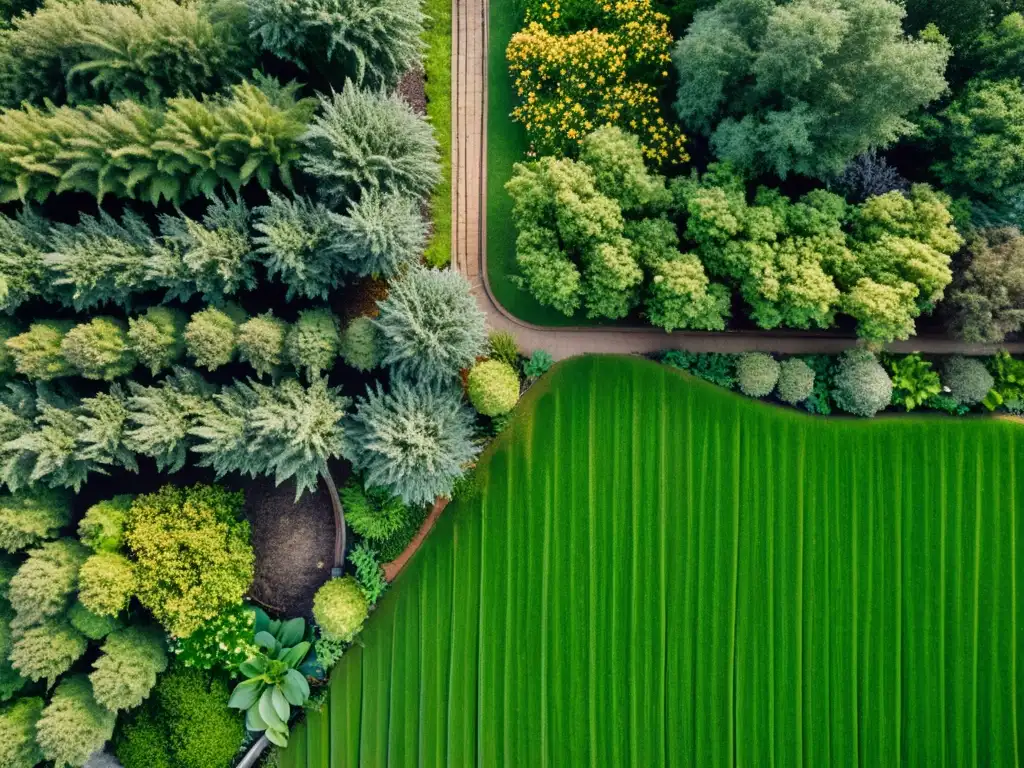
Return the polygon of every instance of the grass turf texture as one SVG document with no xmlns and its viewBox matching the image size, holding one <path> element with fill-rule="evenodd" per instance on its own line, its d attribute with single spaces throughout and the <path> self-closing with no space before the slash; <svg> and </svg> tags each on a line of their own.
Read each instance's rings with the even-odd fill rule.
<svg viewBox="0 0 1024 768">
<path fill-rule="evenodd" d="M 515 424 L 480 461 L 478 496 L 454 503 L 372 616 L 359 642 L 335 670 L 327 706 L 294 733 L 281 768 L 341 766 L 548 765 L 1010 765 L 1020 761 L 1024 659 L 1017 606 L 1024 589 L 1024 514 L 1024 428 L 993 419 L 887 418 L 865 421 L 817 418 L 755 402 L 638 358 L 580 358 L 561 364 L 523 400 Z"/>
<path fill-rule="evenodd" d="M 424 66 L 426 78 L 427 114 L 439 143 L 442 171 L 442 181 L 435 189 L 430 200 L 430 206 L 433 228 L 431 239 L 423 256 L 427 263 L 439 267 L 447 266 L 451 262 L 452 216 L 452 170 L 451 166 L 452 150 L 451 99 L 452 77 L 451 69 L 452 49 L 452 5 L 450 0 L 425 0 L 424 11 L 427 17 L 423 37 L 425 45 Z"/>
</svg>

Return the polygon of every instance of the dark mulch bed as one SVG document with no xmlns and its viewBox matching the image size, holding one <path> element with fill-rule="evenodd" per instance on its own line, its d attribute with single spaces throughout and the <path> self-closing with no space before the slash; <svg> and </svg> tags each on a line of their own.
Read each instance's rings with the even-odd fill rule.
<svg viewBox="0 0 1024 768">
<path fill-rule="evenodd" d="M 255 576 L 249 595 L 266 607 L 287 616 L 311 616 L 313 594 L 329 578 L 333 559 L 334 525 L 330 501 L 325 488 L 320 484 L 315 493 L 305 493 L 297 504 L 294 500 L 295 486 L 292 481 L 275 488 L 272 478 L 261 478 L 244 484 L 247 514 L 252 527 L 252 543 L 256 554 Z"/>
<path fill-rule="evenodd" d="M 407 71 L 400 80 L 397 87 L 397 92 L 413 109 L 418 115 L 425 115 L 427 102 L 425 90 L 425 74 L 421 68 L 416 67 Z"/>
</svg>

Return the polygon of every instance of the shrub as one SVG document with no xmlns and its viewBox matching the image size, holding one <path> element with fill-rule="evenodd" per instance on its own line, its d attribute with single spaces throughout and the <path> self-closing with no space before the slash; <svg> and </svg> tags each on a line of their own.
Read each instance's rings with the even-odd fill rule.
<svg viewBox="0 0 1024 768">
<path fill-rule="evenodd" d="M 478 452 L 472 441 L 472 414 L 462 404 L 458 390 L 445 390 L 419 382 L 414 386 L 400 380 L 393 383 L 391 390 L 385 394 L 381 388 L 367 390 L 367 397 L 359 399 L 354 413 L 346 419 L 343 454 L 363 476 L 366 486 L 384 488 L 410 505 L 432 503 L 436 497 L 450 493 L 454 482 Z"/>
<path fill-rule="evenodd" d="M 240 603 L 226 608 L 202 625 L 186 638 L 172 640 L 171 650 L 178 664 L 203 670 L 221 669 L 230 672 L 257 651 L 253 641 L 255 622 L 255 613 L 249 606 Z"/>
<path fill-rule="evenodd" d="M 736 369 L 735 356 L 726 354 L 712 353 L 694 353 L 676 350 L 670 350 L 664 354 L 662 362 L 669 366 L 683 370 L 712 383 L 728 389 L 732 389 L 736 386 L 735 367 Z"/>
<path fill-rule="evenodd" d="M 12 320 L 4 319 L 0 319 L 0 376 L 9 376 L 15 372 L 15 360 L 10 349 L 7 347 L 6 342 L 20 333 L 20 329 L 17 323 Z M 3 269 L 0 267 L 0 276 L 3 276 Z M 0 237 L 2 237 L 2 228 L 0 228 Z"/>
<path fill-rule="evenodd" d="M 87 650 L 88 641 L 85 636 L 66 622 L 47 619 L 26 629 L 19 633 L 10 654 L 10 663 L 24 677 L 33 681 L 46 680 L 48 686 L 52 686 L 56 679 L 69 670 L 72 666 Z"/>
<path fill-rule="evenodd" d="M 197 372 L 177 367 L 173 374 L 160 382 L 158 386 L 144 387 L 129 381 L 131 396 L 128 400 L 130 429 L 126 436 L 132 450 L 155 459 L 158 471 L 176 472 L 185 464 L 190 432 L 214 390 Z"/>
<path fill-rule="evenodd" d="M 8 600 L 16 613 L 18 626 L 25 627 L 64 613 L 69 606 L 69 598 L 78 585 L 78 571 L 88 555 L 88 550 L 73 539 L 61 539 L 42 544 L 28 553 L 28 557 L 11 580 L 8 591 Z"/>
<path fill-rule="evenodd" d="M 212 92 L 240 80 L 255 61 L 233 19 L 215 18 L 204 5 L 181 4 L 168 0 L 148 0 L 139 3 L 111 4 L 90 0 L 83 2 L 52 2 L 32 14 L 16 18 L 0 49 L 0 103 L 13 107 L 25 102 L 112 102 L 127 98 L 154 99 L 184 92 Z"/>
<path fill-rule="evenodd" d="M 150 307 L 143 316 L 128 319 L 129 327 L 127 332 L 129 348 L 142 364 L 149 368 L 153 376 L 170 367 L 180 359 L 185 349 L 183 333 L 188 320 L 187 316 L 179 310 L 163 307 Z"/>
<path fill-rule="evenodd" d="M 667 25 L 668 17 L 654 11 L 651 0 L 595 6 L 597 27 L 565 35 L 558 30 L 562 3 L 553 1 L 550 12 L 539 19 L 529 14 L 526 27 L 511 37 L 506 53 L 514 88 L 521 95 L 530 94 L 512 110 L 513 119 L 523 124 L 532 145 L 542 154 L 571 155 L 580 140 L 598 126 L 613 125 L 639 131 L 644 157 L 655 164 L 685 160 L 682 135 L 660 115 L 659 92 L 668 80 L 669 47 L 672 41 Z"/>
<path fill-rule="evenodd" d="M 197 195 L 210 195 L 225 182 L 235 190 L 255 177 L 263 187 L 270 187 L 275 173 L 290 187 L 291 167 L 299 154 L 298 140 L 305 130 L 315 104 L 308 100 L 295 100 L 296 85 L 283 86 L 269 79 L 256 85 L 246 82 L 231 87 L 230 94 L 209 96 L 201 101 L 187 97 L 170 98 L 161 108 L 149 108 L 128 100 L 105 106 L 25 108 L 0 112 L 0 200 L 43 200 L 57 191 L 81 191 L 101 199 L 107 195 L 147 200 L 156 205 L 163 197 L 175 203 Z M 145 152 L 148 163 L 125 163 L 125 152 Z"/>
<path fill-rule="evenodd" d="M 370 606 L 374 606 L 386 590 L 387 585 L 381 565 L 374 550 L 367 546 L 364 542 L 360 542 L 349 555 L 349 559 L 356 571 L 355 577 L 365 596 Z"/>
<path fill-rule="evenodd" d="M 64 337 L 61 343 L 61 351 L 65 360 L 85 378 L 110 381 L 120 376 L 130 373 L 137 361 L 130 350 L 124 322 L 107 317 L 96 317 L 89 322 L 75 326 Z"/>
<path fill-rule="evenodd" d="M 393 283 L 387 298 L 377 303 L 381 312 L 374 323 L 385 341 L 384 365 L 391 366 L 399 375 L 428 383 L 441 383 L 454 380 L 461 369 L 472 364 L 477 356 L 484 352 L 486 339 L 484 317 L 471 293 L 468 280 L 452 270 L 439 271 L 417 266 Z"/>
<path fill-rule="evenodd" d="M 364 316 L 360 316 L 351 320 L 342 335 L 340 347 L 341 354 L 346 364 L 361 371 L 369 371 L 379 366 L 383 355 L 380 345 L 380 339 L 379 334 L 371 318 Z"/>
<path fill-rule="evenodd" d="M 966 262 L 956 275 L 954 283 L 944 304 L 951 313 L 951 329 L 959 337 L 972 342 L 1001 343 L 1007 335 L 1024 329 L 1024 238 L 1019 229 L 1009 227 L 983 230 L 972 235 L 962 253 Z"/>
<path fill-rule="evenodd" d="M 723 330 L 730 314 L 731 294 L 725 286 L 711 283 L 699 259 L 692 254 L 681 254 L 675 258 L 659 261 L 653 267 L 646 305 L 647 317 L 652 324 L 670 332 L 678 328 L 686 329 Z"/>
<path fill-rule="evenodd" d="M 289 301 L 295 296 L 326 300 L 332 290 L 342 284 L 345 272 L 344 261 L 334 247 L 338 216 L 321 203 L 315 203 L 304 197 L 288 198 L 270 194 L 270 205 L 257 208 L 254 227 L 259 233 L 254 239 L 258 253 L 262 256 L 270 278 L 279 278 L 288 288 L 286 297 Z"/>
<path fill-rule="evenodd" d="M 340 341 L 338 321 L 334 314 L 325 309 L 301 311 L 297 320 L 290 329 L 286 338 L 286 353 L 289 360 L 295 368 L 306 373 L 307 377 L 312 378 L 332 369 L 339 353 Z"/>
<path fill-rule="evenodd" d="M 405 526 L 409 517 L 409 512 L 405 503 L 387 491 L 379 488 L 365 488 L 358 478 L 352 476 L 340 492 L 340 497 L 345 509 L 345 515 L 348 526 L 357 534 L 372 541 L 383 541 L 395 535 Z"/>
<path fill-rule="evenodd" d="M 942 382 L 951 396 L 958 404 L 970 406 L 980 403 L 994 386 L 995 382 L 993 377 L 982 362 L 976 359 L 959 356 L 952 356 L 945 364 L 942 378 Z"/>
<path fill-rule="evenodd" d="M 254 556 L 249 542 L 250 528 L 241 515 L 244 500 L 241 493 L 230 493 L 220 487 L 199 485 L 183 489 L 168 485 L 155 493 L 137 497 L 128 514 L 125 527 L 125 541 L 134 558 L 138 599 L 174 636 L 187 637 L 206 620 L 213 618 L 223 607 L 239 602 L 252 581 Z"/>
<path fill-rule="evenodd" d="M 111 499 L 99 502 L 88 509 L 78 525 L 78 534 L 81 542 L 97 552 L 116 552 L 122 548 L 124 536 L 124 521 L 132 502 L 131 495 L 118 495 Z"/>
<path fill-rule="evenodd" d="M 419 62 L 424 18 L 419 3 L 409 0 L 388 0 L 378 3 L 364 0 L 255 0 L 248 4 L 252 34 L 265 49 L 306 69 L 329 72 L 377 87 L 394 88 L 403 74 Z"/>
<path fill-rule="evenodd" d="M 523 365 L 523 372 L 526 377 L 530 379 L 534 379 L 538 378 L 548 371 L 553 366 L 554 362 L 553 358 L 547 351 L 538 349 L 533 352 L 528 360 Z"/>
<path fill-rule="evenodd" d="M 193 358 L 196 365 L 211 371 L 231 362 L 237 350 L 238 328 L 244 317 L 240 310 L 231 307 L 224 311 L 214 307 L 210 307 L 193 315 L 184 330 L 184 339 L 189 356 Z"/>
<path fill-rule="evenodd" d="M 174 768 L 221 768 L 232 763 L 241 745 L 245 733 L 244 720 L 226 706 L 229 696 L 228 684 L 221 678 L 195 669 L 177 668 L 162 677 L 155 691 L 155 697 L 161 714 L 160 719 L 166 724 Z"/>
<path fill-rule="evenodd" d="M 27 331 L 6 341 L 7 348 L 13 357 L 17 372 L 31 379 L 46 381 L 59 377 L 71 375 L 74 371 L 62 353 L 62 341 L 74 324 L 67 321 L 40 321 L 32 323 Z"/>
<path fill-rule="evenodd" d="M 409 266 L 419 262 L 426 244 L 428 228 L 419 211 L 420 203 L 412 197 L 396 193 L 382 193 L 375 189 L 363 191 L 360 199 L 351 205 L 347 214 L 338 218 L 337 250 L 345 256 L 347 268 L 357 275 L 393 278 Z"/>
<path fill-rule="evenodd" d="M 313 608 L 314 617 L 322 631 L 345 642 L 351 642 L 361 630 L 368 615 L 369 603 L 357 581 L 351 577 L 344 577 L 330 580 L 318 589 L 314 597 Z"/>
<path fill-rule="evenodd" d="M 64 679 L 57 688 L 37 723 L 37 741 L 45 757 L 58 765 L 81 766 L 112 737 L 117 716 L 98 704 L 94 699 L 89 681 L 83 674 Z"/>
<path fill-rule="evenodd" d="M 519 369 L 520 356 L 517 339 L 512 333 L 505 331 L 492 331 L 488 336 L 487 341 L 490 358 L 503 362 L 515 369 Z"/>
<path fill-rule="evenodd" d="M 803 402 L 813 393 L 815 382 L 815 372 L 806 362 L 798 358 L 790 358 L 780 362 L 778 382 L 776 386 L 776 395 L 784 402 L 793 405 Z"/>
<path fill-rule="evenodd" d="M 361 89 L 347 82 L 342 90 L 320 100 L 321 114 L 315 118 L 303 138 L 304 148 L 301 166 L 317 180 L 320 191 L 331 203 L 342 203 L 365 189 L 399 193 L 423 199 L 441 179 L 437 143 L 430 124 L 397 95 Z"/>
<path fill-rule="evenodd" d="M 36 545 L 45 540 L 56 538 L 62 528 L 70 522 L 70 499 L 67 493 L 55 490 L 36 489 L 3 496 L 0 500 L 0 548 L 10 552 L 16 552 Z"/>
<path fill-rule="evenodd" d="M 855 157 L 832 183 L 831 187 L 841 194 L 851 203 L 862 203 L 871 197 L 886 194 L 892 191 L 897 191 L 905 194 L 910 191 L 910 183 L 893 167 L 873 149 Z"/>
<path fill-rule="evenodd" d="M 747 353 L 739 356 L 736 363 L 736 373 L 739 390 L 748 396 L 758 398 L 765 397 L 773 391 L 778 381 L 780 374 L 780 367 L 778 363 L 771 355 L 763 353 Z"/>
<path fill-rule="evenodd" d="M 129 720 L 120 724 L 114 743 L 114 752 L 123 768 L 175 768 L 166 725 L 152 711 L 156 707 L 143 707 L 135 712 Z"/>
<path fill-rule="evenodd" d="M 407 518 L 403 527 L 386 539 L 373 541 L 372 545 L 381 563 L 389 563 L 400 556 L 419 532 L 430 510 L 427 505 L 415 505 L 408 507 Z M 463 475 L 453 485 L 453 495 L 457 484 L 467 476 Z"/>
<path fill-rule="evenodd" d="M 101 640 L 112 632 L 122 628 L 121 622 L 115 617 L 99 615 L 89 610 L 80 600 L 76 600 L 72 605 L 68 613 L 68 619 L 72 627 L 82 634 L 88 639 L 94 641 Z"/>
<path fill-rule="evenodd" d="M 135 594 L 137 583 L 135 569 L 131 562 L 122 555 L 115 552 L 98 552 L 87 559 L 82 566 L 79 575 L 79 600 L 90 610 L 100 615 L 114 616 L 126 609 L 131 598 Z"/>
<path fill-rule="evenodd" d="M 274 317 L 272 312 L 267 312 L 247 320 L 238 327 L 237 343 L 240 360 L 249 363 L 255 370 L 259 377 L 275 372 L 282 363 L 285 341 L 288 325 L 283 321 Z"/>
<path fill-rule="evenodd" d="M 509 364 L 496 360 L 485 360 L 474 365 L 469 373 L 467 390 L 470 401 L 479 413 L 492 417 L 502 415 L 512 410 L 519 398 L 520 382 L 515 370 Z"/>
<path fill-rule="evenodd" d="M 35 726 L 41 715 L 44 705 L 43 698 L 31 697 L 18 700 L 0 710 L 0 764 L 7 768 L 33 768 L 45 759 L 35 740 Z"/>
<path fill-rule="evenodd" d="M 893 386 L 893 404 L 903 404 L 908 411 L 923 405 L 932 398 L 939 395 L 942 389 L 938 373 L 932 370 L 932 363 L 923 360 L 917 353 L 901 358 L 893 358 L 888 361 L 887 366 L 890 372 Z"/>
<path fill-rule="evenodd" d="M 110 633 L 102 645 L 102 655 L 93 663 L 93 671 L 89 675 L 95 700 L 112 712 L 138 707 L 148 696 L 157 682 L 157 675 L 167 669 L 167 657 L 163 633 L 152 628 L 130 627 Z"/>
<path fill-rule="evenodd" d="M 841 358 L 834 380 L 833 397 L 838 407 L 847 412 L 859 416 L 870 417 L 885 409 L 892 401 L 893 384 L 888 375 L 873 354 L 863 349 L 859 348 L 847 351 Z"/>
</svg>

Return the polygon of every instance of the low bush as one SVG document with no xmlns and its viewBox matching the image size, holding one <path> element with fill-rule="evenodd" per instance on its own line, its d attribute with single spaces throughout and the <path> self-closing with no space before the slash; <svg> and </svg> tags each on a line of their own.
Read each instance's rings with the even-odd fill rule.
<svg viewBox="0 0 1024 768">
<path fill-rule="evenodd" d="M 686 371 L 705 380 L 728 389 L 732 389 L 736 386 L 735 369 L 735 356 L 726 354 L 708 353 L 697 353 L 675 350 L 670 350 L 663 355 L 662 360 L 666 365 Z"/>
<path fill-rule="evenodd" d="M 379 366 L 383 355 L 380 336 L 371 318 L 364 316 L 360 316 L 351 320 L 342 335 L 341 342 L 341 354 L 346 364 L 361 371 L 369 371 Z"/>
<path fill-rule="evenodd" d="M 943 372 L 942 382 L 952 398 L 959 404 L 969 406 L 975 405 L 983 401 L 995 384 L 995 380 L 981 361 L 976 359 L 959 356 L 955 356 L 946 361 Z"/>
<path fill-rule="evenodd" d="M 153 375 L 171 367 L 181 358 L 185 349 L 184 332 L 188 319 L 184 312 L 166 307 L 150 307 L 144 315 L 129 319 L 128 342 L 131 350 L 142 364 L 148 368 Z"/>
<path fill-rule="evenodd" d="M 38 697 L 20 698 L 8 706 L 0 708 L 0 764 L 6 768 L 32 768 L 42 762 L 45 758 L 35 739 L 35 726 L 41 715 L 44 705 L 43 699 Z"/>
<path fill-rule="evenodd" d="M 469 400 L 479 413 L 493 417 L 503 415 L 511 411 L 519 399 L 520 383 L 516 371 L 507 363 L 497 360 L 485 360 L 474 365 L 469 373 L 467 388 Z"/>
<path fill-rule="evenodd" d="M 942 392 L 942 387 L 938 373 L 933 370 L 930 362 L 924 361 L 917 353 L 901 358 L 893 358 L 887 361 L 893 384 L 893 404 L 903 404 L 907 411 L 917 408 Z"/>
<path fill-rule="evenodd" d="M 286 338 L 286 353 L 289 360 L 295 368 L 306 373 L 307 377 L 312 378 L 332 369 L 339 352 L 341 342 L 338 321 L 335 315 L 327 310 L 314 310 L 301 311 Z"/>
<path fill-rule="evenodd" d="M 385 490 L 377 488 L 365 488 L 359 479 L 353 475 L 339 493 L 345 509 L 346 522 L 353 531 L 364 538 L 377 542 L 389 539 L 404 528 L 409 518 L 409 509 L 403 501 Z"/>
<path fill-rule="evenodd" d="M 230 672 L 255 653 L 256 647 L 253 642 L 255 622 L 255 612 L 249 607 L 242 603 L 225 608 L 215 617 L 206 621 L 187 638 L 173 640 L 170 648 L 178 664 L 202 670 L 218 669 Z"/>
<path fill-rule="evenodd" d="M 237 344 L 240 361 L 249 363 L 255 370 L 258 377 L 262 377 L 273 373 L 279 369 L 283 361 L 286 334 L 289 326 L 283 321 L 274 317 L 272 312 L 267 312 L 247 320 L 238 327 Z"/>
<path fill-rule="evenodd" d="M 16 371 L 29 378 L 45 381 L 73 374 L 73 369 L 64 356 L 62 349 L 62 341 L 75 324 L 67 321 L 41 321 L 32 323 L 27 331 L 6 341 L 7 349 L 13 357 Z"/>
<path fill-rule="evenodd" d="M 114 742 L 114 752 L 123 768 L 176 768 L 166 727 L 153 712 L 157 707 L 143 707 L 135 712 L 131 718 L 120 724 Z"/>
<path fill-rule="evenodd" d="M 351 642 L 361 630 L 368 615 L 369 603 L 358 582 L 353 577 L 344 577 L 330 580 L 318 589 L 314 597 L 313 613 L 318 625 L 324 633 L 331 635 L 345 642 Z"/>
<path fill-rule="evenodd" d="M 893 384 L 888 375 L 872 353 L 862 349 L 854 349 L 847 352 L 842 356 L 833 383 L 833 397 L 838 407 L 847 412 L 857 416 L 870 417 L 885 409 L 892 402 Z"/>
<path fill-rule="evenodd" d="M 535 350 L 523 365 L 523 373 L 529 379 L 537 379 L 553 367 L 554 361 L 550 353 L 544 350 Z"/>
<path fill-rule="evenodd" d="M 36 739 L 45 757 L 59 766 L 81 766 L 112 737 L 117 716 L 96 702 L 88 678 L 82 674 L 61 680 L 36 725 Z"/>
<path fill-rule="evenodd" d="M 185 328 L 184 339 L 187 351 L 197 366 L 212 371 L 231 362 L 235 356 L 237 349 L 239 324 L 244 320 L 244 315 L 239 309 L 230 307 L 225 310 L 210 307 L 193 315 Z"/>
<path fill-rule="evenodd" d="M 226 706 L 230 693 L 227 682 L 221 677 L 193 669 L 178 668 L 162 677 L 155 692 L 160 719 L 166 725 L 170 754 L 174 756 L 174 768 L 222 768 L 232 763 L 240 747 L 245 734 L 244 720 Z"/>
<path fill-rule="evenodd" d="M 135 569 L 132 563 L 120 553 L 101 551 L 89 557 L 82 566 L 79 573 L 79 599 L 86 608 L 100 616 L 115 616 L 127 608 L 131 597 L 136 593 L 137 581 Z"/>
<path fill-rule="evenodd" d="M 430 507 L 423 505 L 415 505 L 408 508 L 407 518 L 403 527 L 386 539 L 372 542 L 372 546 L 381 563 L 388 563 L 398 558 L 406 549 L 418 533 L 430 511 Z"/>
<path fill-rule="evenodd" d="M 488 357 L 506 363 L 514 369 L 519 369 L 520 357 L 517 339 L 514 334 L 506 331 L 493 331 L 488 334 L 487 340 L 488 348 Z"/>
<path fill-rule="evenodd" d="M 78 526 L 78 535 L 82 543 L 97 552 L 117 552 L 122 548 L 124 536 L 124 521 L 132 502 L 132 495 L 118 495 L 111 499 L 99 502 L 89 507 Z"/>
<path fill-rule="evenodd" d="M 792 405 L 796 405 L 805 401 L 809 398 L 814 390 L 815 382 L 815 372 L 805 361 L 799 358 L 790 358 L 780 362 L 778 382 L 776 386 L 776 394 L 782 401 Z"/>
<path fill-rule="evenodd" d="M 736 373 L 739 390 L 748 396 L 758 398 L 765 397 L 771 393 L 775 388 L 780 376 L 780 365 L 771 355 L 763 353 L 747 353 L 739 356 L 736 363 Z"/>
<path fill-rule="evenodd" d="M 142 627 L 129 627 L 112 633 L 103 642 L 101 655 L 94 663 L 89 678 L 95 700 L 111 712 L 132 709 L 140 705 L 149 695 L 157 681 L 157 676 L 167 668 L 167 657 L 164 636 L 161 631 Z"/>
<path fill-rule="evenodd" d="M 102 639 L 111 633 L 122 628 L 121 622 L 115 617 L 99 615 L 89 609 L 78 599 L 71 607 L 68 613 L 68 619 L 72 627 L 85 636 L 88 640 L 97 641 Z"/>
<path fill-rule="evenodd" d="M 136 366 L 136 359 L 129 347 L 126 325 L 121 321 L 107 317 L 97 317 L 88 322 L 77 325 L 64 336 L 61 343 L 61 351 L 65 360 L 87 379 L 110 380 L 129 373 Z"/>
<path fill-rule="evenodd" d="M 86 652 L 88 645 L 87 637 L 66 622 L 47 619 L 26 629 L 18 634 L 10 653 L 10 664 L 24 677 L 33 681 L 45 680 L 48 687 L 52 686 L 57 679 L 71 668 Z"/>
<path fill-rule="evenodd" d="M 70 497 L 66 492 L 40 488 L 0 497 L 0 548 L 9 552 L 16 552 L 35 546 L 45 540 L 56 538 L 62 528 L 70 522 Z"/>
</svg>

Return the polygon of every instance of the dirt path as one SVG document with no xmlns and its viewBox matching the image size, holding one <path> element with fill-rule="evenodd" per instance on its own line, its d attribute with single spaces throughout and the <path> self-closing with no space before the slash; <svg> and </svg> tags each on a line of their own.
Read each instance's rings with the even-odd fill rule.
<svg viewBox="0 0 1024 768">
<path fill-rule="evenodd" d="M 665 332 L 648 327 L 607 329 L 585 328 L 544 328 L 514 318 L 495 300 L 487 281 L 486 254 L 487 86 L 488 0 L 453 0 L 453 134 L 453 267 L 468 278 L 492 329 L 513 331 L 524 350 L 547 349 L 556 360 L 588 353 L 648 353 L 670 348 L 710 352 L 772 351 L 786 354 L 838 352 L 855 344 L 857 340 L 807 332 Z M 919 337 L 890 345 L 893 351 L 982 355 L 996 352 L 996 346 L 965 343 L 943 338 Z M 1010 352 L 1024 353 L 1024 342 L 1004 345 Z"/>
</svg>

